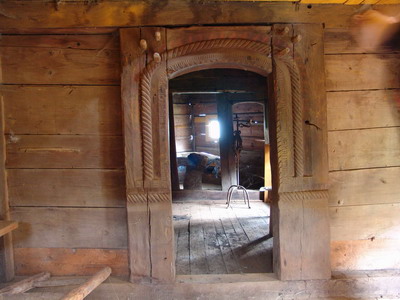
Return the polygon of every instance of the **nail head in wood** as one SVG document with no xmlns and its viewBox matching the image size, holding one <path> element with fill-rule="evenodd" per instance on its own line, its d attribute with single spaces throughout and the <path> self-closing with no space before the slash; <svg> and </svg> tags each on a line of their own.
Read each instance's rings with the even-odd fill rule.
<svg viewBox="0 0 400 300">
<path fill-rule="evenodd" d="M 161 62 L 161 57 L 159 53 L 155 52 L 153 55 L 154 61 L 157 63 Z"/>
<path fill-rule="evenodd" d="M 144 51 L 146 51 L 148 46 L 147 43 L 147 41 L 143 39 L 141 39 L 140 42 L 140 48 Z"/>
<path fill-rule="evenodd" d="M 155 38 L 157 42 L 160 42 L 161 40 L 161 32 L 160 31 L 156 31 L 155 34 Z"/>
<path fill-rule="evenodd" d="M 302 37 L 301 35 L 297 35 L 291 38 L 292 42 L 293 43 L 297 43 L 301 41 Z"/>
</svg>

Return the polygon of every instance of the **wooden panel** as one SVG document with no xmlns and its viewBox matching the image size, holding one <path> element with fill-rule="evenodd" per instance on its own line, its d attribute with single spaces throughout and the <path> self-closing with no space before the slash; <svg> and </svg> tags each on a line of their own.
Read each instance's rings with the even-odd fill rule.
<svg viewBox="0 0 400 300">
<path fill-rule="evenodd" d="M 329 148 L 329 170 L 342 170 L 391 166 L 400 166 L 400 142 L 399 138 L 400 130 L 399 126 L 391 128 L 385 128 L 358 130 L 329 132 L 328 146 Z"/>
<path fill-rule="evenodd" d="M 18 135 L 11 138 L 12 142 L 7 144 L 7 154 L 6 167 L 9 168 L 123 168 L 123 148 L 122 137 L 116 136 L 104 136 L 42 135 L 37 136 L 29 135 Z"/>
<path fill-rule="evenodd" d="M 358 205 L 392 203 L 400 203 L 400 186 L 398 181 L 400 177 L 400 167 L 395 167 L 393 168 L 383 168 L 347 171 L 331 172 L 329 175 L 330 183 L 329 196 L 329 202 L 330 206 L 337 206 Z"/>
<path fill-rule="evenodd" d="M 351 35 L 350 31 L 346 28 L 332 28 L 324 30 L 324 44 L 325 54 L 334 54 L 349 53 L 347 54 L 356 53 L 365 53 L 365 49 L 360 48 L 354 40 Z M 382 47 L 373 51 L 376 53 L 387 53 L 391 51 L 390 49 L 386 49 Z"/>
<path fill-rule="evenodd" d="M 243 103 L 237 103 L 232 106 L 232 113 L 255 113 L 259 113 L 263 114 L 264 112 L 264 105 L 261 103 L 252 103 L 254 102 L 245 103 L 241 102 Z"/>
<path fill-rule="evenodd" d="M 193 105 L 185 104 L 173 104 L 173 111 L 174 115 L 186 115 L 191 114 L 192 106 Z"/>
<path fill-rule="evenodd" d="M 9 83 L 16 84 L 110 84 L 119 85 L 120 81 L 120 64 L 119 51 L 113 50 L 101 50 L 60 49 L 56 48 L 52 49 L 19 47 L 2 47 L 0 50 L 0 57 L 2 61 L 2 74 L 1 83 L 5 84 Z"/>
<path fill-rule="evenodd" d="M 389 90 L 378 90 L 376 91 L 359 91 L 337 92 L 331 92 L 327 93 L 328 112 L 328 129 L 332 130 L 355 129 L 364 128 L 383 127 L 400 126 L 400 119 L 396 108 L 395 97 L 397 91 Z"/>
<path fill-rule="evenodd" d="M 126 210 L 123 208 L 30 208 L 17 207 L 12 209 L 11 215 L 14 220 L 20 222 L 18 229 L 13 232 L 14 244 L 16 248 L 61 248 L 65 247 L 74 248 L 97 248 L 118 249 L 127 247 Z"/>
<path fill-rule="evenodd" d="M 57 169 L 11 169 L 7 170 L 10 202 L 10 206 L 73 206 L 106 207 L 126 207 L 125 182 L 125 175 L 123 170 L 96 170 L 83 169 L 79 170 Z"/>
<path fill-rule="evenodd" d="M 213 39 L 236 38 L 241 39 L 254 40 L 269 44 L 271 37 L 270 35 L 271 27 L 267 26 L 253 26 L 237 27 L 232 26 L 228 27 L 208 27 L 206 31 L 201 27 L 192 27 L 184 29 L 180 28 L 176 29 L 168 29 L 168 43 L 167 45 L 168 49 L 172 49 L 182 45 L 196 42 L 205 40 L 206 39 Z"/>
<path fill-rule="evenodd" d="M 384 204 L 341 207 L 330 207 L 331 229 L 331 240 L 335 241 L 376 239 L 393 239 L 398 240 L 400 236 L 400 219 L 398 218 L 400 211 L 400 206 L 399 202 L 394 204 Z"/>
<path fill-rule="evenodd" d="M 139 28 L 130 28 L 128 29 L 120 29 L 121 54 L 122 62 L 121 90 L 124 136 L 124 147 L 126 176 L 127 198 L 127 217 L 128 237 L 129 251 L 128 249 L 130 280 L 132 281 L 136 280 L 140 281 L 143 277 L 149 278 L 151 271 L 150 251 L 148 222 L 149 224 L 149 213 L 147 205 L 147 198 L 143 191 L 143 175 L 142 136 L 140 133 L 142 129 L 141 121 L 139 89 L 140 81 L 140 75 L 145 66 L 145 56 L 143 55 L 138 42 L 141 37 Z"/>
<path fill-rule="evenodd" d="M 352 54 L 348 55 L 325 55 L 326 71 L 326 82 L 328 91 L 375 89 L 398 88 L 400 87 L 400 83 L 399 79 L 400 73 L 400 60 L 397 54 L 385 54 L 378 56 L 371 54 Z"/>
<path fill-rule="evenodd" d="M 27 47 L 48 48 L 71 49 L 82 49 L 86 50 L 99 49 L 119 49 L 118 36 L 114 34 L 78 35 L 79 31 L 76 29 L 75 34 L 67 35 L 62 32 L 58 35 L 53 34 L 39 35 L 41 34 L 29 35 L 2 35 L 0 42 L 0 47 Z"/>
<path fill-rule="evenodd" d="M 217 104 L 215 103 L 197 103 L 193 104 L 193 114 L 197 115 L 202 114 L 217 114 Z"/>
<path fill-rule="evenodd" d="M 15 229 L 18 228 L 18 223 L 13 221 L 8 221 L 0 220 L 0 237 L 1 237 L 5 235 Z"/>
<path fill-rule="evenodd" d="M 79 249 L 57 248 L 15 248 L 16 270 L 16 274 L 20 276 L 32 275 L 41 272 L 49 272 L 54 276 L 92 275 L 103 267 L 108 266 L 112 268 L 112 274 L 115 276 L 125 276 L 129 274 L 128 263 L 128 254 L 126 249 Z"/>
<path fill-rule="evenodd" d="M 191 122 L 191 115 L 174 115 L 174 123 L 176 127 L 179 126 L 189 126 Z"/>
<path fill-rule="evenodd" d="M 325 23 L 327 27 L 347 27 L 349 18 L 357 11 L 358 7 L 343 5 L 314 5 L 310 8 L 305 4 L 298 5 L 296 9 L 292 3 L 274 3 L 263 1 L 222 1 L 217 4 L 213 3 L 184 2 L 177 0 L 171 0 L 162 5 L 155 0 L 148 2 L 134 2 L 129 1 L 107 2 L 100 2 L 95 4 L 95 9 L 87 9 L 87 3 L 73 3 L 63 2 L 56 11 L 53 3 L 8 1 L 2 5 L 2 9 L 8 17 L 2 18 L 0 25 L 2 29 L 38 28 L 99 27 L 116 27 L 149 25 L 153 26 L 162 25 L 221 24 L 238 23 L 266 23 L 266 15 L 270 23 L 280 22 L 285 23 Z"/>
<path fill-rule="evenodd" d="M 4 134 L 5 130 L 5 125 L 4 102 L 3 96 L 0 96 L 0 220 L 8 220 L 10 219 L 8 191 L 7 176 L 5 168 L 6 150 L 6 143 Z M 13 249 L 12 234 L 10 233 L 0 239 L 0 282 L 9 281 L 13 279 L 14 275 L 14 264 Z"/>
<path fill-rule="evenodd" d="M 176 126 L 175 129 L 175 136 L 177 139 L 181 137 L 190 137 L 192 134 L 192 128 L 187 126 Z"/>
<path fill-rule="evenodd" d="M 20 86 L 2 86 L 0 90 L 4 96 L 6 131 L 8 133 L 12 132 L 16 134 L 85 134 L 108 135 L 121 135 L 121 121 L 120 88 L 109 86 Z"/>
<path fill-rule="evenodd" d="M 331 246 L 331 258 L 332 270 L 338 271 L 357 270 L 372 270 L 395 269 L 400 269 L 400 240 L 382 239 L 375 239 L 373 240 L 364 240 L 342 241 L 332 241 Z"/>
</svg>

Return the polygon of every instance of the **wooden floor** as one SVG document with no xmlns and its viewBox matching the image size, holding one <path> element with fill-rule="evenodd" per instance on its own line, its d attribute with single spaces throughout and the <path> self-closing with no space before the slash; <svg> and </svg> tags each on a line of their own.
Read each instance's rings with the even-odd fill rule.
<svg viewBox="0 0 400 300">
<path fill-rule="evenodd" d="M 268 239 L 269 229 L 269 206 L 261 201 L 251 201 L 251 210 L 241 201 L 234 201 L 230 209 L 226 209 L 225 201 L 210 201 L 173 202 L 173 208 L 176 250 L 176 275 L 210 274 L 268 273 L 272 271 L 272 238 Z"/>
</svg>

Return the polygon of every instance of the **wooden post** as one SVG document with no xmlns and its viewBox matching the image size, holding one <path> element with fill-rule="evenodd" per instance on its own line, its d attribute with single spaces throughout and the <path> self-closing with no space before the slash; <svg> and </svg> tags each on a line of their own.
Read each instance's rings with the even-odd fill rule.
<svg viewBox="0 0 400 300">
<path fill-rule="evenodd" d="M 47 272 L 43 272 L 27 278 L 23 280 L 17 282 L 0 290 L 0 296 L 13 295 L 25 292 L 35 287 L 34 283 L 41 281 L 43 281 L 49 279 L 51 275 Z"/>
<path fill-rule="evenodd" d="M 98 272 L 87 281 L 78 287 L 69 292 L 66 296 L 61 299 L 63 300 L 82 300 L 97 287 L 110 276 L 111 272 L 111 268 L 110 267 L 106 267 Z"/>
<path fill-rule="evenodd" d="M 9 220 L 9 204 L 8 193 L 5 164 L 6 154 L 5 130 L 4 109 L 4 101 L 2 96 L 0 102 L 0 161 L 0 220 Z M 12 239 L 12 235 L 13 234 L 9 233 L 4 236 L 0 238 L 0 282 L 11 281 L 14 277 L 14 260 Z"/>
</svg>

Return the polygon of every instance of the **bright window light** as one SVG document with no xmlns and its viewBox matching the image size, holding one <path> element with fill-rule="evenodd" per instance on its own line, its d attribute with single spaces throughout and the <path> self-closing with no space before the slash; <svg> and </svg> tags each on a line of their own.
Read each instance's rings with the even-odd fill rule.
<svg viewBox="0 0 400 300">
<path fill-rule="evenodd" d="M 208 127 L 209 131 L 208 131 L 210 139 L 219 139 L 220 137 L 220 125 L 218 121 L 217 120 L 213 120 L 209 122 Z"/>
</svg>

